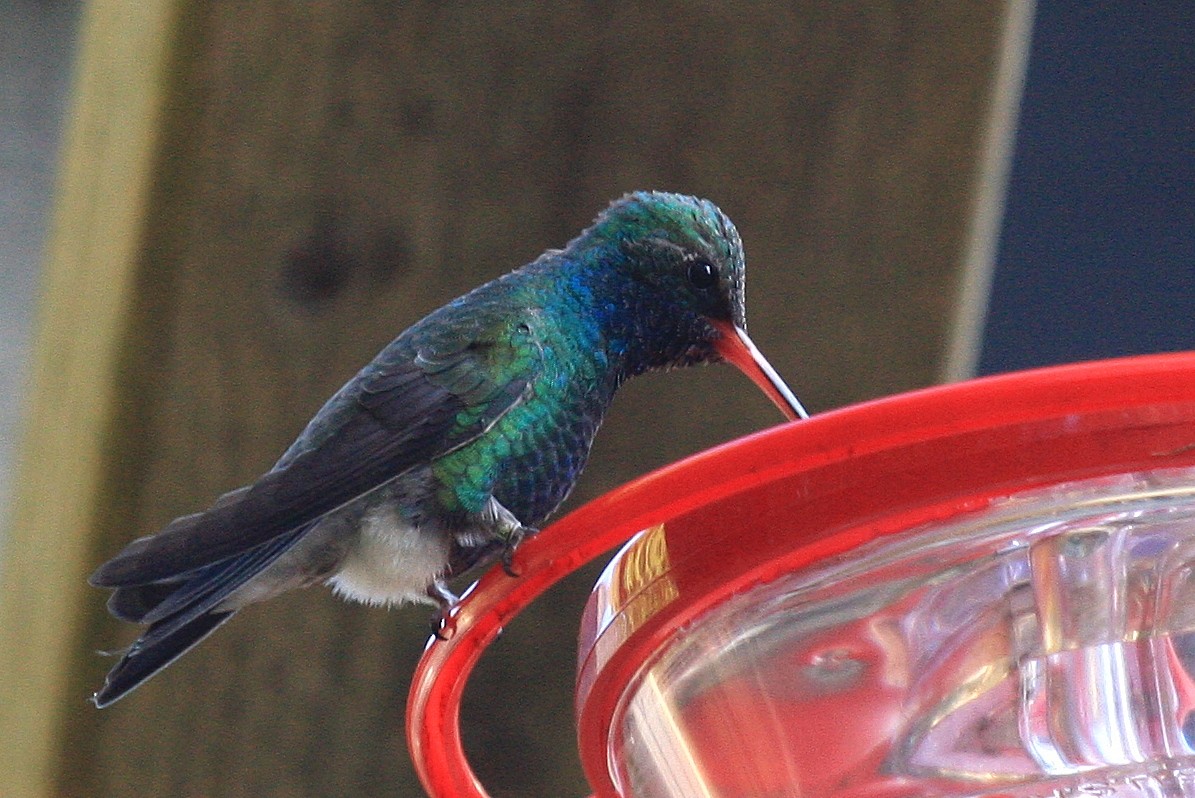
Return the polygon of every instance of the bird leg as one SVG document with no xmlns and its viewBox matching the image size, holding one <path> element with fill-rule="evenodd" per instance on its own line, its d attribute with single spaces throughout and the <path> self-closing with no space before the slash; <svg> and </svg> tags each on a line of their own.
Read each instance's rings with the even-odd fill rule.
<svg viewBox="0 0 1195 798">
<path fill-rule="evenodd" d="M 493 497 L 491 497 L 482 513 L 483 520 L 492 530 L 495 539 L 502 545 L 501 562 L 504 571 L 508 576 L 515 577 L 519 575 L 512 565 L 515 550 L 525 537 L 534 534 L 539 530 L 523 525 L 512 513 Z"/>
<path fill-rule="evenodd" d="M 521 574 L 513 568 L 513 559 L 515 550 L 517 547 L 528 534 L 533 534 L 536 530 L 521 527 L 513 531 L 511 536 L 503 541 L 503 547 L 501 555 L 501 563 L 503 570 L 509 577 L 516 578 Z"/>
<path fill-rule="evenodd" d="M 437 577 L 428 586 L 426 590 L 427 596 L 437 605 L 438 609 L 433 615 L 431 621 L 432 635 L 442 641 L 447 640 L 449 635 L 444 632 L 454 629 L 455 623 L 451 616 L 451 612 L 460 599 L 448 588 L 443 578 Z"/>
</svg>

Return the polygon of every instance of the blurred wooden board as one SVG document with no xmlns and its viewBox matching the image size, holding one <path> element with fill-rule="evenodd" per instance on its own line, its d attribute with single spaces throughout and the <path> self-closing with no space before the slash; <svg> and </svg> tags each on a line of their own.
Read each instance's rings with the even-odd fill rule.
<svg viewBox="0 0 1195 798">
<path fill-rule="evenodd" d="M 10 530 L 0 572 L 0 672 L 4 673 L 5 694 L 0 697 L 0 794 L 16 797 L 54 794 L 56 761 L 65 728 L 84 705 L 78 689 L 84 624 L 95 626 L 94 599 L 83 580 L 93 566 L 106 492 L 114 489 L 107 451 L 114 428 L 124 390 L 118 375 L 128 353 L 129 311 L 158 143 L 162 127 L 161 107 L 176 4 L 152 0 L 138 4 L 95 2 L 86 10 L 72 116 L 63 146 L 56 215 L 48 246 L 43 280 L 45 300 L 37 329 L 30 395 Z"/>
<path fill-rule="evenodd" d="M 246 612 L 145 688 L 103 713 L 84 703 L 110 663 L 92 654 L 130 640 L 82 580 L 104 556 L 266 469 L 328 395 L 403 327 L 454 296 L 569 240 L 611 199 L 637 187 L 685 191 L 713 198 L 737 221 L 749 258 L 748 303 L 754 339 L 814 410 L 924 385 L 940 373 L 1000 39 L 1002 5 L 911 2 L 876 4 L 389 4 L 364 0 L 147 5 L 108 1 L 91 8 L 41 335 L 34 419 L 27 439 L 12 571 L 6 572 L 2 641 L 24 699 L 2 722 L 6 745 L 33 735 L 7 755 L 0 793 L 6 795 L 418 795 L 401 734 L 407 679 L 427 632 L 426 610 L 382 611 L 347 605 L 312 590 Z M 568 795 L 585 791 L 573 747 L 571 692 L 576 622 L 587 583 L 577 578 L 512 627 L 471 688 L 465 731 L 480 774 L 498 795 Z M 643 378 L 617 402 L 575 499 L 582 500 L 685 454 L 778 421 L 774 409 L 729 368 Z M 115 153 L 86 142 L 87 118 L 100 127 Z"/>
</svg>

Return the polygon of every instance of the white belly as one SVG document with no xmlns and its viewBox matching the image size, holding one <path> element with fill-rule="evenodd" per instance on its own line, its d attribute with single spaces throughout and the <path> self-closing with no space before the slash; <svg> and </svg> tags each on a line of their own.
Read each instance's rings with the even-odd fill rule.
<svg viewBox="0 0 1195 798">
<path fill-rule="evenodd" d="M 448 566 L 450 547 L 449 537 L 438 530 L 412 527 L 404 522 L 391 507 L 384 504 L 370 512 L 361 522 L 359 535 L 346 554 L 338 571 L 327 582 L 339 596 L 371 605 L 391 606 L 411 602 L 434 603 L 428 596 L 427 587 L 445 572 Z"/>
</svg>

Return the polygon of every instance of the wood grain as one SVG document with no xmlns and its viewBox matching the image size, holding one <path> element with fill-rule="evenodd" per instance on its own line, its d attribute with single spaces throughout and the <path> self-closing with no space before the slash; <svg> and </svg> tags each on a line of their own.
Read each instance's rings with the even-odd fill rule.
<svg viewBox="0 0 1195 798">
<path fill-rule="evenodd" d="M 14 642 L 37 670 L 45 650 L 57 652 L 52 790 L 27 793 L 78 796 L 211 796 L 418 795 L 400 733 L 407 679 L 427 631 L 425 610 L 379 611 L 341 604 L 323 591 L 307 591 L 246 612 L 145 688 L 102 714 L 82 703 L 109 663 L 87 654 L 131 638 L 103 613 L 103 597 L 81 587 L 90 563 L 267 468 L 322 401 L 399 330 L 453 296 L 570 239 L 609 200 L 632 188 L 693 192 L 716 200 L 737 222 L 749 255 L 748 304 L 756 341 L 814 410 L 932 383 L 940 369 L 999 37 L 1000 4 L 942 3 L 415 3 L 238 1 L 188 6 L 178 22 L 160 133 L 150 203 L 141 205 L 130 283 L 115 288 L 128 324 L 95 322 L 51 287 L 47 306 L 61 338 L 43 337 L 43 352 L 69 352 L 64 339 L 106 339 L 104 354 L 87 352 L 99 373 L 57 394 L 76 413 L 82 386 L 111 385 L 107 400 L 85 414 L 87 430 L 65 439 L 96 440 L 85 474 L 63 473 L 61 448 L 31 464 L 22 494 L 27 509 L 82 487 L 91 498 L 59 535 L 77 549 L 34 564 L 73 621 L 51 621 L 37 648 Z M 577 578 L 514 624 L 469 688 L 465 734 L 480 774 L 496 795 L 580 795 L 585 789 L 573 748 L 571 697 L 575 631 L 586 582 Z M 779 421 L 769 404 L 728 368 L 644 378 L 620 396 L 575 499 L 582 500 L 684 454 Z M 94 203 L 116 195 L 116 164 L 92 171 Z M 49 535 L 48 508 L 22 522 Z M 39 389 L 42 418 L 54 415 L 53 394 Z"/>
<path fill-rule="evenodd" d="M 95 530 L 109 485 L 108 446 L 123 389 L 117 377 L 129 333 L 130 303 L 152 179 L 152 168 L 162 125 L 162 101 L 175 12 L 174 2 L 150 0 L 136 7 L 120 2 L 92 2 L 83 19 L 73 114 L 63 146 L 56 215 L 48 244 L 43 281 L 45 298 L 37 331 L 23 444 L 20 454 L 11 525 L 3 560 L 4 591 L 0 594 L 0 669 L 6 689 L 0 699 L 0 794 L 13 797 L 51 795 L 63 725 L 84 705 L 77 677 L 81 629 L 95 623 L 93 601 L 83 582 L 95 563 Z"/>
</svg>

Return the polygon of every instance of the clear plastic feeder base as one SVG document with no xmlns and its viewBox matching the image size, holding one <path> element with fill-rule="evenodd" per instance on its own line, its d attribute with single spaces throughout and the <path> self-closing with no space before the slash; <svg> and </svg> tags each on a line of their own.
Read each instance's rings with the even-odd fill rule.
<svg viewBox="0 0 1195 798">
<path fill-rule="evenodd" d="M 734 595 L 678 632 L 634 678 L 614 715 L 610 753 L 622 793 L 640 798 L 666 797 L 983 795 L 1042 796 L 1195 795 L 1195 472 L 1179 470 L 1069 483 L 1026 492 L 994 503 L 991 509 L 887 538 Z M 656 528 L 635 541 L 620 557 L 637 558 L 658 545 Z"/>
</svg>

